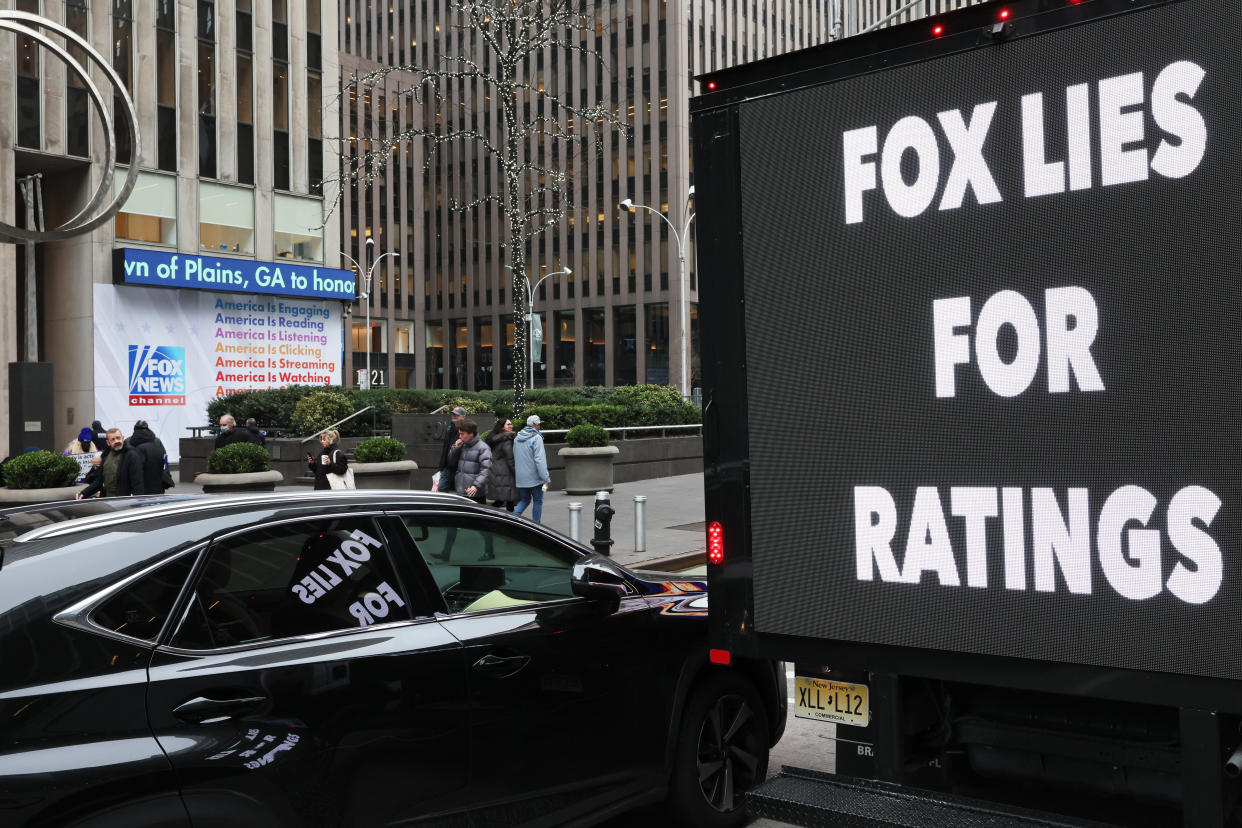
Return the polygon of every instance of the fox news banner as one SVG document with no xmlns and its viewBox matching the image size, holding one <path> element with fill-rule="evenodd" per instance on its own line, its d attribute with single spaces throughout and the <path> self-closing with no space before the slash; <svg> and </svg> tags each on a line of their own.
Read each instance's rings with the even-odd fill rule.
<svg viewBox="0 0 1242 828">
<path fill-rule="evenodd" d="M 754 624 L 759 633 L 990 655 L 1242 680 L 1242 480 L 1238 458 L 1242 427 L 1242 278 L 1242 48 L 1242 5 L 1219 1 L 1170 5 L 981 49 L 742 102 L 739 111 Z M 792 394 L 823 428 L 791 436 L 785 405 Z"/>
<path fill-rule="evenodd" d="M 215 397 L 243 390 L 341 383 L 343 344 L 340 300 L 354 297 L 353 272 L 283 262 L 272 263 L 124 248 L 117 253 L 114 272 L 120 285 L 94 284 L 96 417 L 107 426 L 117 425 L 128 434 L 134 421 L 145 418 L 167 448 L 170 460 L 178 459 L 178 438 L 188 436 L 187 427 L 206 424 L 206 405 Z"/>
</svg>

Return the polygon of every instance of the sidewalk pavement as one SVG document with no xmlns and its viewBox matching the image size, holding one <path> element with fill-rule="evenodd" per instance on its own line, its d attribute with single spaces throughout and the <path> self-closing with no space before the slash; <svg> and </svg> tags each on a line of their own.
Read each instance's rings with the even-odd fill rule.
<svg viewBox="0 0 1242 828">
<path fill-rule="evenodd" d="M 610 555 L 619 563 L 631 568 L 687 569 L 705 564 L 706 536 L 704 524 L 704 493 L 702 473 L 691 474 L 616 484 L 610 496 L 612 508 L 616 511 L 611 521 L 611 535 L 614 541 Z M 589 547 L 593 532 L 595 495 L 567 495 L 562 490 L 549 490 L 544 496 L 542 524 L 569 536 L 570 516 L 569 503 L 582 503 L 579 540 Z M 635 550 L 635 495 L 646 496 L 645 513 L 645 551 Z M 190 482 L 178 482 L 168 493 L 201 493 L 202 489 Z M 309 491 L 307 486 L 276 486 L 277 491 Z M 529 506 L 525 517 L 532 516 Z"/>
</svg>

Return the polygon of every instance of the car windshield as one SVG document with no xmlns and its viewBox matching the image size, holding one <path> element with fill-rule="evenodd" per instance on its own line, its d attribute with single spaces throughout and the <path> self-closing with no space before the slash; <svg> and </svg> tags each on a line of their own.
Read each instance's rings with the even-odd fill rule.
<svg viewBox="0 0 1242 828">
<path fill-rule="evenodd" d="M 0 510 L 0 548 L 7 545 L 19 536 L 39 528 L 69 520 L 119 512 L 144 506 L 165 504 L 176 501 L 198 499 L 198 495 L 172 495 L 165 496 L 94 499 L 20 507 Z"/>
</svg>

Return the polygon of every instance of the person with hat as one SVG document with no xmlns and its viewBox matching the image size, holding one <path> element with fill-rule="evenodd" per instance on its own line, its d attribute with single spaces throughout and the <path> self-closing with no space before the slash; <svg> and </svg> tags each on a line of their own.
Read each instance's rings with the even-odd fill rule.
<svg viewBox="0 0 1242 828">
<path fill-rule="evenodd" d="M 543 486 L 550 482 L 543 437 L 539 430 L 543 422 L 538 415 L 530 415 L 526 421 L 526 426 L 514 439 L 513 449 L 515 472 L 515 481 L 518 489 L 519 499 L 514 511 L 518 515 L 524 514 L 528 504 L 532 504 L 532 518 L 536 523 L 541 522 L 543 498 Z"/>
<path fill-rule="evenodd" d="M 143 486 L 145 494 L 158 494 L 173 486 L 173 481 L 167 469 L 167 454 L 164 446 L 145 420 L 138 420 L 135 424 L 129 442 L 130 447 L 137 451 L 142 460 L 143 468 Z"/>
<path fill-rule="evenodd" d="M 459 436 L 458 429 L 461 423 L 467 419 L 467 413 L 464 408 L 459 406 L 453 408 L 450 413 L 450 422 L 445 431 L 442 440 L 442 451 L 437 475 L 431 491 L 441 491 L 452 492 L 454 488 L 454 481 L 455 465 L 450 459 L 450 453 L 456 444 Z"/>
<path fill-rule="evenodd" d="M 70 441 L 62 453 L 67 455 L 72 454 L 83 454 L 92 453 L 96 451 L 93 440 L 95 434 L 90 427 L 84 427 L 74 439 Z"/>
</svg>

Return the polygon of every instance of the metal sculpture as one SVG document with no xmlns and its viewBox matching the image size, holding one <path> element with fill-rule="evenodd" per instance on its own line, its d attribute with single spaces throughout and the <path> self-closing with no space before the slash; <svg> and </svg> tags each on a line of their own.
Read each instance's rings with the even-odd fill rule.
<svg viewBox="0 0 1242 828">
<path fill-rule="evenodd" d="M 50 230 L 44 228 L 42 212 L 41 174 L 32 175 L 21 181 L 26 207 L 26 227 L 22 228 L 0 221 L 0 241 L 22 242 L 26 243 L 26 324 L 25 328 L 26 358 L 28 362 L 37 362 L 38 322 L 35 277 L 35 246 L 37 242 L 60 241 L 94 230 L 112 218 L 129 197 L 137 181 L 138 164 L 131 163 L 123 186 L 103 210 L 99 210 L 113 181 L 116 163 L 113 119 L 105 100 L 85 67 L 68 52 L 68 44 L 78 47 L 88 59 L 102 70 L 118 93 L 116 97 L 125 107 L 133 157 L 139 157 L 141 144 L 135 105 L 120 75 L 87 40 L 63 26 L 38 15 L 20 11 L 0 10 L 0 31 L 9 31 L 32 40 L 55 55 L 82 80 L 104 125 L 105 147 L 105 167 L 98 187 L 89 202 L 76 214 L 59 226 Z M 65 39 L 65 47 L 42 31 L 51 31 Z M 37 199 L 39 206 L 37 217 L 34 205 Z"/>
</svg>

